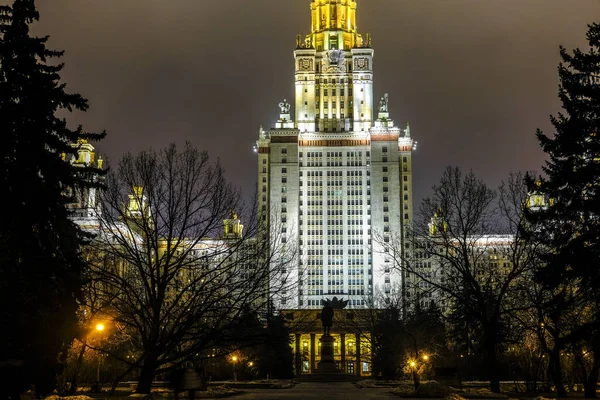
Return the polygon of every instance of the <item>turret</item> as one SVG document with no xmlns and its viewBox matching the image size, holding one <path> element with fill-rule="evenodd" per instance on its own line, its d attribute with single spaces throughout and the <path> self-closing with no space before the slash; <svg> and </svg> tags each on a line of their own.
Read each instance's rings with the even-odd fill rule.
<svg viewBox="0 0 600 400">
<path fill-rule="evenodd" d="M 146 218 L 150 216 L 149 203 L 144 191 L 143 187 L 139 186 L 134 186 L 131 194 L 128 195 L 129 199 L 129 203 L 126 210 L 126 214 L 128 218 L 140 218 L 144 217 Z"/>
<path fill-rule="evenodd" d="M 230 212 L 229 218 L 224 220 L 224 239 L 238 239 L 242 238 L 243 232 L 243 226 L 237 215 L 232 209 Z"/>
</svg>

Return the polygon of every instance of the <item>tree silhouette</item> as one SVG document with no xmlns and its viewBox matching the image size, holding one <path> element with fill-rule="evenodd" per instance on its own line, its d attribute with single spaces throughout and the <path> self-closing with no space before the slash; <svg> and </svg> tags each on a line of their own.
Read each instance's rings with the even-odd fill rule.
<svg viewBox="0 0 600 400">
<path fill-rule="evenodd" d="M 572 53 L 561 47 L 560 54 L 562 61 L 558 69 L 560 81 L 559 95 L 564 111 L 550 118 L 555 130 L 553 137 L 538 130 L 537 137 L 544 151 L 550 157 L 543 168 L 546 178 L 529 177 L 530 191 L 538 190 L 548 201 L 545 207 L 534 207 L 527 215 L 533 229 L 533 236 L 548 250 L 541 256 L 545 264 L 538 271 L 537 280 L 552 296 L 547 302 L 548 307 L 563 311 L 574 304 L 587 309 L 588 318 L 581 319 L 578 324 L 579 328 L 568 335 L 572 344 L 582 339 L 594 358 L 585 386 L 585 397 L 596 397 L 596 385 L 600 368 L 600 256 L 600 24 L 596 23 L 589 26 L 587 37 L 589 48 L 586 52 L 576 48 Z M 553 367 L 556 383 L 560 378 L 560 358 L 557 353 Z M 560 320 L 559 316 L 553 311 L 553 319 Z M 558 337 L 562 334 L 557 330 L 552 336 Z M 558 302 L 565 302 L 561 307 L 554 307 Z M 560 390 L 559 395 L 566 396 L 566 391 Z"/>
<path fill-rule="evenodd" d="M 46 49 L 47 37 L 30 37 L 29 26 L 39 18 L 33 0 L 15 0 L 13 6 L 0 6 L 0 127 L 3 143 L 0 147 L 0 186 L 2 190 L 3 206 L 0 212 L 0 324 L 0 378 L 3 390 L 7 397 L 17 398 L 20 391 L 34 383 L 39 396 L 54 388 L 58 355 L 72 339 L 76 320 L 77 301 L 80 295 L 82 264 L 79 251 L 81 235 L 76 225 L 70 221 L 66 205 L 74 200 L 74 189 L 96 184 L 93 176 L 100 171 L 91 163 L 80 168 L 71 164 L 66 156 L 76 150 L 73 145 L 90 139 L 98 139 L 104 136 L 82 132 L 81 126 L 75 130 L 68 128 L 66 120 L 56 116 L 59 111 L 88 110 L 87 101 L 78 94 L 67 93 L 59 75 L 64 65 L 49 62 L 62 57 L 62 52 Z"/>
</svg>

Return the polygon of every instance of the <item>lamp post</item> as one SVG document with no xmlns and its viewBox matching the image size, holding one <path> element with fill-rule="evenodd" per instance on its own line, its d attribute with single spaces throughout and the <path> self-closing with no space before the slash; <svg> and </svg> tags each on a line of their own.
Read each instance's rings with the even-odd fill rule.
<svg viewBox="0 0 600 400">
<path fill-rule="evenodd" d="M 253 361 L 249 361 L 248 364 L 249 370 L 247 379 L 253 380 L 254 374 L 253 365 L 254 367 L 254 365 Z"/>
<path fill-rule="evenodd" d="M 417 364 L 416 360 L 411 360 L 409 364 L 411 368 L 415 390 L 417 390 L 418 389 L 420 385 L 420 381 L 419 377 Z"/>
<path fill-rule="evenodd" d="M 97 323 L 95 328 L 96 330 L 99 334 L 104 331 L 105 327 L 103 323 Z M 100 354 L 98 354 L 97 373 L 97 381 L 99 385 L 100 379 Z"/>
<path fill-rule="evenodd" d="M 236 357 L 235 355 L 231 357 L 233 364 L 233 375 L 234 381 L 237 381 L 236 369 L 237 355 Z"/>
</svg>

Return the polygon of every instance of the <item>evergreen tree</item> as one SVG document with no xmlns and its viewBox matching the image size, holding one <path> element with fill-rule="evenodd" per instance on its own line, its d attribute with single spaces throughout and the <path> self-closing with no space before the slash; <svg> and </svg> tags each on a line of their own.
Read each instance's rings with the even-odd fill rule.
<svg viewBox="0 0 600 400">
<path fill-rule="evenodd" d="M 404 338 L 405 324 L 401 317 L 401 309 L 397 304 L 389 303 L 386 308 L 377 313 L 372 335 L 373 347 L 373 373 L 376 377 L 387 380 L 397 380 L 402 376 L 404 363 L 407 351 L 405 337 Z"/>
<path fill-rule="evenodd" d="M 539 182 L 530 177 L 529 186 L 531 191 L 539 189 L 550 200 L 548 207 L 533 207 L 528 214 L 536 235 L 548 251 L 543 256 L 544 265 L 537 275 L 538 281 L 551 293 L 566 283 L 570 284 L 569 297 L 581 307 L 582 298 L 594 317 L 580 322 L 580 327 L 571 334 L 572 341 L 584 339 L 589 342 L 595 359 L 594 366 L 586 383 L 586 397 L 596 397 L 595 389 L 600 367 L 600 347 L 596 352 L 594 343 L 598 343 L 600 338 L 600 255 L 600 24 L 589 25 L 587 36 L 590 48 L 587 52 L 576 48 L 572 53 L 561 47 L 560 52 L 562 61 L 558 69 L 560 78 L 559 95 L 564 111 L 551 119 L 555 131 L 553 136 L 548 136 L 538 130 L 537 136 L 544 151 L 550 156 L 543 169 L 547 176 Z M 560 371 L 560 365 L 554 365 L 554 370 Z"/>
<path fill-rule="evenodd" d="M 267 376 L 278 379 L 289 379 L 294 377 L 294 372 L 293 367 L 294 361 L 294 357 L 290 343 L 290 331 L 281 315 L 276 315 L 269 318 L 266 326 L 263 331 L 264 338 L 263 343 L 251 350 L 251 353 L 256 361 L 255 363 L 258 376 L 262 378 Z"/>
<path fill-rule="evenodd" d="M 29 27 L 39 16 L 33 0 L 15 0 L 12 6 L 0 6 L 0 131 L 3 143 L 0 147 L 0 187 L 2 191 L 3 206 L 0 210 L 0 327 L 0 386 L 4 397 L 15 398 L 33 383 L 39 396 L 53 389 L 60 354 L 72 340 L 76 323 L 75 314 L 81 292 L 81 274 L 84 266 L 78 249 L 82 236 L 76 225 L 70 221 L 66 205 L 74 200 L 74 189 L 94 184 L 92 177 L 100 171 L 91 165 L 79 169 L 67 162 L 65 155 L 74 152 L 73 144 L 100 138 L 105 134 L 84 134 L 80 126 L 76 131 L 68 128 L 66 120 L 55 116 L 58 111 L 87 110 L 87 100 L 77 94 L 67 93 L 59 75 L 64 65 L 49 62 L 62 56 L 62 52 L 46 49 L 47 37 L 30 37 Z"/>
</svg>

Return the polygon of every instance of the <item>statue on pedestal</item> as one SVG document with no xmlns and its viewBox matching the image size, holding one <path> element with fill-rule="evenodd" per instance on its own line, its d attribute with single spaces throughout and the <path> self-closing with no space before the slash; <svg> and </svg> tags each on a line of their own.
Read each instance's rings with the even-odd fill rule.
<svg viewBox="0 0 600 400">
<path fill-rule="evenodd" d="M 347 300 L 339 299 L 335 297 L 331 300 L 327 299 L 321 300 L 323 307 L 321 314 L 321 319 L 324 330 L 324 336 L 330 336 L 330 330 L 333 324 L 334 309 L 342 309 L 346 307 L 349 301 Z"/>
<path fill-rule="evenodd" d="M 329 303 L 328 301 L 324 306 L 321 313 L 321 319 L 324 331 L 323 335 L 326 336 L 330 336 L 330 330 L 333 323 L 334 310 L 333 309 Z"/>
<path fill-rule="evenodd" d="M 385 95 L 381 98 L 379 106 L 379 111 L 385 113 L 389 112 L 388 111 L 388 95 L 386 92 Z"/>
<path fill-rule="evenodd" d="M 289 114 L 291 107 L 291 106 L 287 101 L 285 98 L 282 103 L 281 101 L 279 104 L 279 105 L 281 112 L 281 114 Z"/>
</svg>

